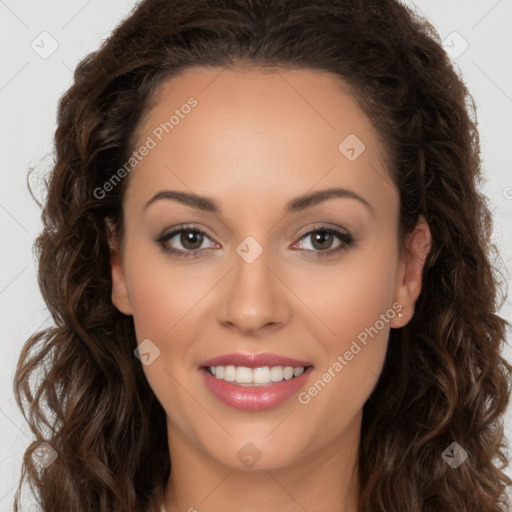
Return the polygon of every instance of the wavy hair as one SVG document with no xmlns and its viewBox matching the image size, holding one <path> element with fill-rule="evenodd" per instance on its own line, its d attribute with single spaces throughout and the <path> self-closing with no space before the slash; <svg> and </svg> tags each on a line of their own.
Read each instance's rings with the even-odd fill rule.
<svg viewBox="0 0 512 512">
<path fill-rule="evenodd" d="M 38 259 L 38 284 L 55 326 L 36 332 L 24 343 L 14 378 L 15 398 L 36 438 L 26 451 L 14 505 L 17 512 L 23 483 L 26 479 L 46 512 L 145 512 L 158 509 L 171 468 L 164 411 L 153 393 L 134 354 L 137 344 L 132 317 L 121 314 L 112 304 L 109 250 L 105 219 L 112 219 L 119 238 L 123 236 L 122 200 L 127 178 L 100 199 L 94 193 L 127 161 L 132 151 L 137 129 L 163 83 L 192 66 L 238 68 L 254 66 L 310 69 L 334 73 L 344 81 L 362 110 L 371 120 L 388 151 L 387 171 L 400 196 L 400 244 L 422 215 L 429 224 L 433 241 L 423 269 L 423 287 L 412 319 L 404 328 L 392 330 L 384 367 L 377 385 L 364 406 L 359 462 L 361 487 L 360 512 L 507 511 L 506 487 L 512 483 L 503 471 L 508 462 L 502 419 L 509 400 L 512 368 L 501 355 L 510 324 L 499 316 L 501 276 L 497 263 L 497 251 L 491 240 L 492 220 L 488 201 L 478 189 L 483 181 L 474 101 L 443 49 L 438 34 L 429 23 L 395 0 L 142 0 L 101 45 L 78 64 L 72 85 L 59 100 L 52 169 L 48 179 L 42 213 L 43 228 L 35 242 Z M 32 451 L 46 440 L 59 457 L 43 471 L 32 461 Z M 467 461 L 455 470 L 443 460 L 442 453 L 454 441 L 468 452 Z"/>
</svg>

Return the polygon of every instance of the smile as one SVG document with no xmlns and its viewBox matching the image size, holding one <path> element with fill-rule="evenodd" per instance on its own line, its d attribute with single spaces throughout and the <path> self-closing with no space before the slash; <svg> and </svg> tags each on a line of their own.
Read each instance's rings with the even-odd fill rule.
<svg viewBox="0 0 512 512">
<path fill-rule="evenodd" d="M 239 352 L 229 354 L 225 354 L 202 361 L 199 365 L 200 374 L 208 391 L 222 403 L 236 409 L 259 411 L 279 406 L 296 394 L 305 384 L 314 368 L 310 361 L 296 359 L 272 353 L 263 353 L 255 354 Z"/>
</svg>

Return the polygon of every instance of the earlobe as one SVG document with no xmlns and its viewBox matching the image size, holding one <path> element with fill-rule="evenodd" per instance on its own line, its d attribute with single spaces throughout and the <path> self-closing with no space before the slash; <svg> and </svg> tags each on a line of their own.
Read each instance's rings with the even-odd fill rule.
<svg viewBox="0 0 512 512">
<path fill-rule="evenodd" d="M 105 222 L 109 244 L 110 256 L 110 261 L 112 284 L 112 302 L 119 311 L 127 315 L 131 315 L 132 311 L 129 299 L 128 289 L 123 264 L 120 246 L 112 221 L 109 219 L 105 219 Z"/>
<path fill-rule="evenodd" d="M 401 317 L 396 316 L 391 322 L 391 327 L 402 327 L 407 324 L 414 314 L 414 307 L 422 288 L 422 278 L 424 263 L 432 245 L 432 241 L 430 229 L 425 219 L 421 216 L 413 231 L 406 237 L 405 244 L 400 263 L 395 284 L 395 301 L 399 303 L 402 307 L 401 312 Z"/>
</svg>

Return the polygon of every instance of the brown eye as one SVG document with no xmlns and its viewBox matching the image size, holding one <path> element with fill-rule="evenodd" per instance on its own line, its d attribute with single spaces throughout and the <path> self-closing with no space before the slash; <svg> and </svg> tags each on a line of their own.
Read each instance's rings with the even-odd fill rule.
<svg viewBox="0 0 512 512">
<path fill-rule="evenodd" d="M 204 238 L 202 233 L 198 231 L 192 230 L 181 230 L 180 242 L 185 249 L 192 250 L 196 250 L 200 248 L 202 244 Z"/>
<path fill-rule="evenodd" d="M 329 249 L 333 242 L 334 238 L 333 234 L 325 230 L 318 230 L 310 235 L 314 247 L 320 250 L 325 250 Z"/>
</svg>

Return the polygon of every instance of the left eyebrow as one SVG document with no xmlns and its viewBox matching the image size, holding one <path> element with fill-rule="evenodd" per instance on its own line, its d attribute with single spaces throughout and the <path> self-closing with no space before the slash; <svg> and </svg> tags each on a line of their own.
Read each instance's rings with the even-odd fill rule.
<svg viewBox="0 0 512 512">
<path fill-rule="evenodd" d="M 343 188 L 336 187 L 304 194 L 291 200 L 285 205 L 285 213 L 293 213 L 298 211 L 302 211 L 332 198 L 342 198 L 355 199 L 367 207 L 373 215 L 374 210 L 371 204 L 358 194 L 351 190 Z M 205 211 L 215 213 L 220 213 L 221 209 L 215 200 L 211 198 L 191 193 L 180 191 L 162 190 L 153 196 L 144 206 L 144 210 L 151 204 L 158 200 L 174 200 L 191 207 Z"/>
<path fill-rule="evenodd" d="M 307 193 L 292 200 L 286 205 L 286 213 L 291 213 L 304 210 L 332 198 L 342 198 L 355 199 L 367 207 L 371 213 L 374 213 L 374 209 L 370 203 L 354 191 L 343 188 L 335 187 L 310 193 Z"/>
</svg>

